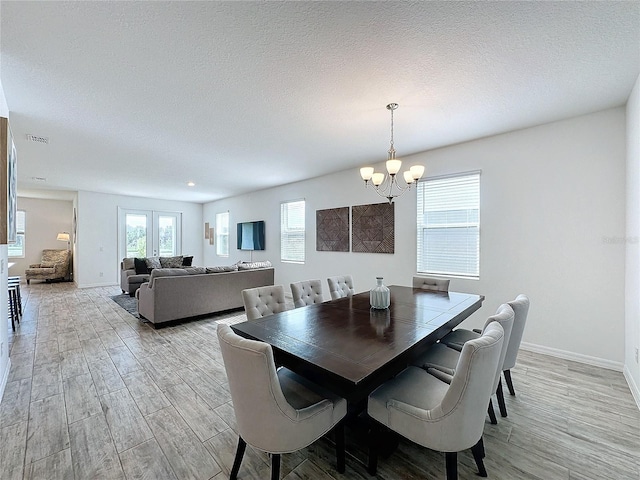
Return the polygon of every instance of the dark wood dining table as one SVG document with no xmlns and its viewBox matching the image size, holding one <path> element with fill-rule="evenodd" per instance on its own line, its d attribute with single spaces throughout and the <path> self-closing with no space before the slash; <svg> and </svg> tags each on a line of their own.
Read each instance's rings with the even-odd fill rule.
<svg viewBox="0 0 640 480">
<path fill-rule="evenodd" d="M 259 319 L 232 325 L 232 329 L 242 337 L 267 342 L 272 346 L 276 363 L 291 369 L 343 397 L 354 407 L 365 400 L 371 391 L 401 371 L 415 358 L 481 307 L 485 296 L 455 292 L 434 292 L 403 286 L 390 286 L 391 306 L 384 310 L 370 309 L 369 292 L 360 293 L 353 296 L 286 311 Z"/>
</svg>

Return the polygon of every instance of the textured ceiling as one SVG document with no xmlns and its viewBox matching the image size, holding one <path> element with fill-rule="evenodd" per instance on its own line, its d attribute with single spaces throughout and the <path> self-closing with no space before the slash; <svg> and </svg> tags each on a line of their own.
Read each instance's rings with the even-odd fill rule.
<svg viewBox="0 0 640 480">
<path fill-rule="evenodd" d="M 640 70 L 640 2 L 16 2 L 0 1 L 0 71 L 19 157 L 19 188 L 25 191 L 35 188 L 83 190 L 203 202 L 351 168 L 357 182 L 356 166 L 385 160 L 389 139 L 389 114 L 384 105 L 393 101 L 401 104 L 395 115 L 395 146 L 400 156 L 625 104 Z M 26 134 L 50 137 L 49 145 L 27 142 Z"/>
</svg>

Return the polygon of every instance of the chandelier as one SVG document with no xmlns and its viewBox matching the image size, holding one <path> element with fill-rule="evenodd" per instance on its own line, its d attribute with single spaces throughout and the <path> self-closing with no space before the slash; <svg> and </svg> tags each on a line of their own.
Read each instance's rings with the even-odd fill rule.
<svg viewBox="0 0 640 480">
<path fill-rule="evenodd" d="M 388 199 L 389 203 L 393 203 L 393 199 L 400 196 L 410 189 L 411 184 L 416 183 L 421 178 L 424 173 L 425 167 L 421 165 L 414 165 L 408 170 L 403 172 L 403 177 L 406 185 L 401 185 L 397 179 L 397 175 L 401 168 L 402 162 L 395 158 L 394 139 L 393 140 L 394 127 L 393 118 L 394 112 L 398 107 L 398 103 L 390 103 L 386 107 L 391 113 L 391 132 L 390 147 L 388 151 L 388 159 L 386 162 L 387 175 L 381 172 L 375 172 L 373 167 L 361 167 L 360 174 L 365 183 L 365 187 L 369 186 L 370 181 L 373 185 L 376 193 L 382 197 Z"/>
</svg>

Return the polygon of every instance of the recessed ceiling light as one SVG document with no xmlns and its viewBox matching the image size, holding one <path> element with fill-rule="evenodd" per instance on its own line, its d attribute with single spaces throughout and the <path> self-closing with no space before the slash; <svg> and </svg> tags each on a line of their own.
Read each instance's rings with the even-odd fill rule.
<svg viewBox="0 0 640 480">
<path fill-rule="evenodd" d="M 191 181 L 190 181 L 186 184 L 190 187 L 194 187 L 195 185 L 195 183 Z"/>
</svg>

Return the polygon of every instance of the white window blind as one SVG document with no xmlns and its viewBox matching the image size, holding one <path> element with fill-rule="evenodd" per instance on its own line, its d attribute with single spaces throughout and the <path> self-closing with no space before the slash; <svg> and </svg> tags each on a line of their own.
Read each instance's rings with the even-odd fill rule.
<svg viewBox="0 0 640 480">
<path fill-rule="evenodd" d="M 417 202 L 417 272 L 422 273 L 479 278 L 480 202 L 480 171 L 452 176 L 424 180 L 418 183 Z"/>
<path fill-rule="evenodd" d="M 8 245 L 8 257 L 19 257 L 24 258 L 25 254 L 25 240 L 26 218 L 26 212 L 22 210 L 18 210 L 16 217 L 16 242 Z"/>
<path fill-rule="evenodd" d="M 298 200 L 281 203 L 281 260 L 287 262 L 304 263 L 305 259 L 305 200 Z"/>
<path fill-rule="evenodd" d="M 218 256 L 229 257 L 229 212 L 224 212 L 216 214 L 216 227 L 215 231 L 216 239 L 216 253 Z"/>
</svg>

